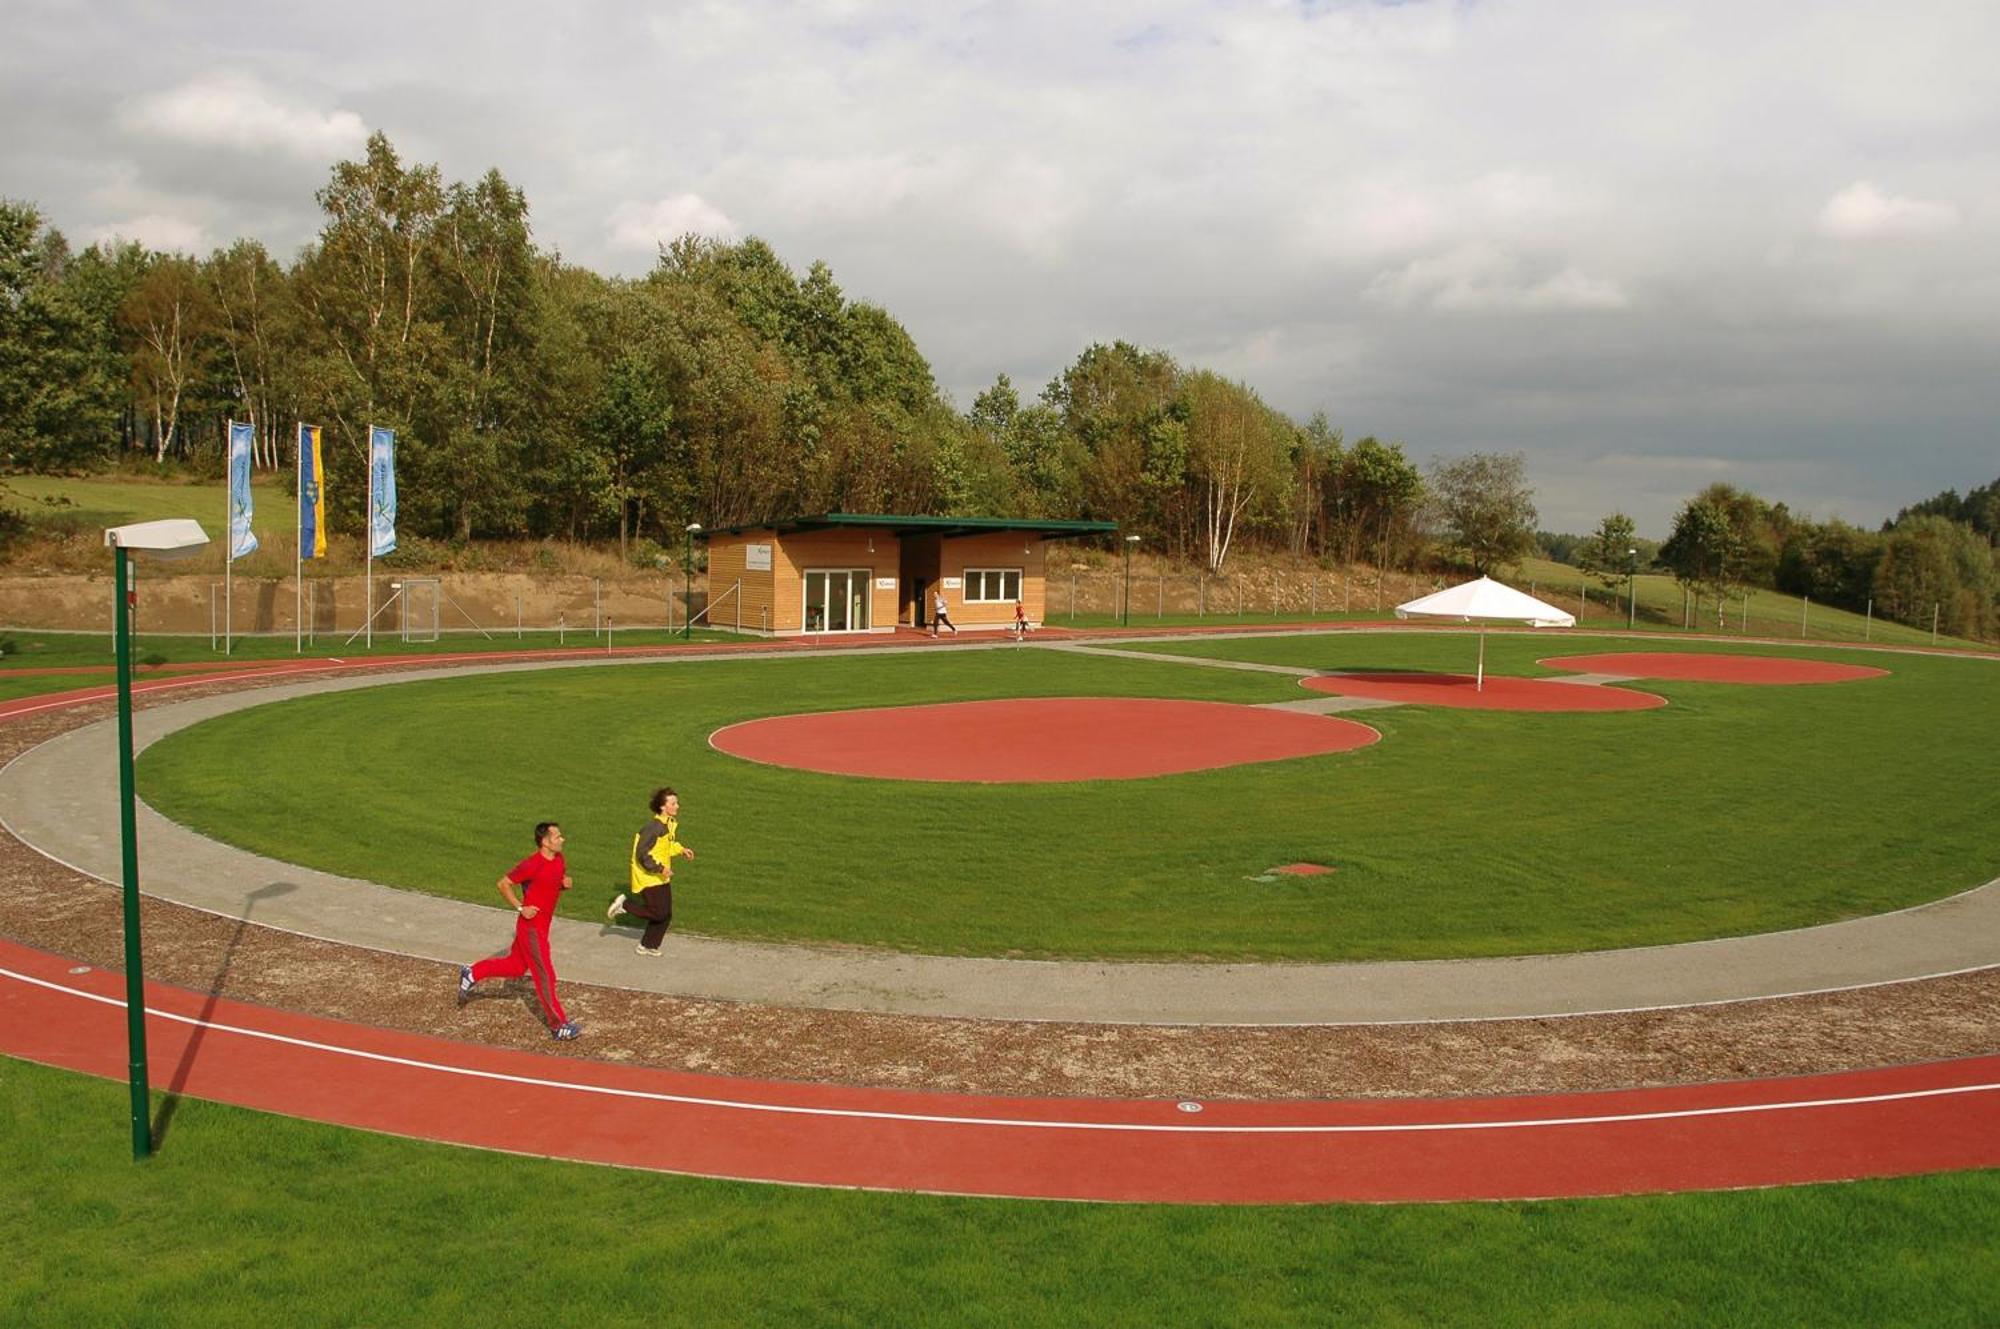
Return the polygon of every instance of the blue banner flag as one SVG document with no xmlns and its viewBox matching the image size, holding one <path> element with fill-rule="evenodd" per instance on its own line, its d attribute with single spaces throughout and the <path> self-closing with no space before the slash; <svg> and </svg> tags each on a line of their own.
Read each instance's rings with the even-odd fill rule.
<svg viewBox="0 0 2000 1329">
<path fill-rule="evenodd" d="M 301 424 L 299 431 L 298 485 L 300 557 L 305 559 L 325 557 L 327 551 L 323 485 L 324 479 L 321 445 L 322 427 Z"/>
<path fill-rule="evenodd" d="M 253 500 L 250 486 L 253 439 L 253 424 L 231 421 L 228 427 L 229 533 L 227 557 L 231 560 L 247 555 L 258 548 L 258 541 L 252 529 Z"/>
<path fill-rule="evenodd" d="M 395 432 L 386 428 L 370 427 L 370 477 L 372 508 L 370 515 L 371 556 L 380 557 L 396 550 L 396 532 L 397 500 L 394 467 Z"/>
</svg>

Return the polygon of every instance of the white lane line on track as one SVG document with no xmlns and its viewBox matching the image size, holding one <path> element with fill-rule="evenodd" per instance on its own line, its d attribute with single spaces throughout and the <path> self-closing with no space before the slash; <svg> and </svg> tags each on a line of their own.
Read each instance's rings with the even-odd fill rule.
<svg viewBox="0 0 2000 1329">
<path fill-rule="evenodd" d="M 232 1025 L 215 1023 L 148 1007 L 154 1018 L 356 1059 L 455 1076 L 628 1099 L 734 1111 L 940 1125 L 1192 1135 L 1319 1135 L 1420 1133 L 1618 1124 L 1889 1103 L 1997 1091 L 1999 1082 L 1836 1098 L 1744 1104 L 1728 1106 L 1570 1117 L 1455 1122 L 1289 1125 L 1195 1125 L 1124 1122 L 1087 1122 L 958 1116 L 766 1103 L 621 1088 L 488 1071 L 378 1053 Z M 120 1009 L 127 1005 L 122 998 L 102 996 L 0 967 L 0 977 Z"/>
<path fill-rule="evenodd" d="M 250 671 L 203 675 L 175 680 L 147 680 L 147 686 L 134 688 L 134 697 L 208 683 L 266 678 L 291 673 L 306 673 L 312 670 L 289 667 L 285 668 L 262 668 Z M 0 722 L 50 709 L 60 709 L 85 705 L 116 698 L 116 684 L 110 684 L 106 693 L 93 696 L 70 695 L 66 698 L 0 711 Z"/>
</svg>

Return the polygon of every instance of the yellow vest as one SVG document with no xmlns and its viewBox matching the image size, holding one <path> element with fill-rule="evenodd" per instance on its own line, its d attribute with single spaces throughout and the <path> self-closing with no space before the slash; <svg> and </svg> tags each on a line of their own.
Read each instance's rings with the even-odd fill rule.
<svg viewBox="0 0 2000 1329">
<path fill-rule="evenodd" d="M 639 841 L 646 828 L 634 834 L 631 851 L 628 856 L 630 865 L 630 892 L 634 894 L 670 881 L 672 873 L 672 862 L 682 851 L 677 839 L 677 819 L 654 818 L 664 826 L 664 833 L 654 843 L 653 856 L 666 870 L 660 874 L 653 874 L 640 863 L 638 855 Z"/>
</svg>

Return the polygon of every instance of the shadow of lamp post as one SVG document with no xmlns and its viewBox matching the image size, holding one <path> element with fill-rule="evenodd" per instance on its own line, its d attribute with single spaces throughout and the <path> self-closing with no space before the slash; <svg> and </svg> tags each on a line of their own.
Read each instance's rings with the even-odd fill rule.
<svg viewBox="0 0 2000 1329">
<path fill-rule="evenodd" d="M 127 994 L 129 1074 L 133 1155 L 136 1162 L 152 1154 L 139 904 L 131 692 L 132 665 L 131 614 L 136 593 L 131 590 L 130 553 L 140 552 L 164 559 L 185 558 L 207 546 L 208 538 L 197 521 L 182 517 L 107 528 L 104 542 L 115 551 L 115 623 L 124 949 Z"/>
</svg>

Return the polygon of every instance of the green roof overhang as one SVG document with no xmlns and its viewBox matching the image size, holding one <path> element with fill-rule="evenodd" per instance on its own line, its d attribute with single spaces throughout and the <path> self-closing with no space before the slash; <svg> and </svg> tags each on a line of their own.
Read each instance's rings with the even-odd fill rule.
<svg viewBox="0 0 2000 1329">
<path fill-rule="evenodd" d="M 1114 521 L 1072 521 L 986 517 L 956 517 L 879 514 L 829 513 L 720 527 L 704 534 L 738 534 L 754 530 L 769 529 L 779 534 L 842 528 L 885 530 L 897 536 L 936 535 L 946 538 L 990 533 L 1029 532 L 1048 540 L 1114 533 L 1120 528 Z"/>
</svg>

